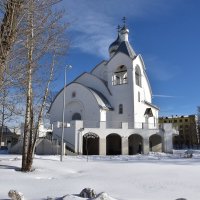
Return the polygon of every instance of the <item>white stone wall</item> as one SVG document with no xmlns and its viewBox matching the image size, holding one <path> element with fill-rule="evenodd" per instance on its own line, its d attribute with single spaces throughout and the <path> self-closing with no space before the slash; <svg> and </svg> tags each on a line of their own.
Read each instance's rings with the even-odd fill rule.
<svg viewBox="0 0 200 200">
<path fill-rule="evenodd" d="M 133 102 L 133 87 L 132 80 L 133 82 L 132 75 L 132 61 L 129 57 L 122 53 L 118 53 L 109 61 L 107 65 L 108 71 L 108 85 L 109 89 L 112 93 L 111 102 L 110 102 L 114 109 L 112 112 L 108 112 L 107 115 L 107 119 L 109 124 L 109 121 L 113 122 L 113 124 L 119 122 L 129 122 L 133 121 L 134 117 Z M 120 65 L 125 65 L 127 69 L 127 76 L 128 74 L 127 80 L 127 84 L 117 85 L 113 85 L 112 82 L 112 77 L 114 73 Z M 119 114 L 119 104 L 123 104 L 123 114 Z"/>
<path fill-rule="evenodd" d="M 92 93 L 85 87 L 81 85 L 76 83 L 71 83 L 65 90 L 65 96 L 66 100 L 65 107 L 65 122 L 70 122 L 72 119 L 73 114 L 77 112 L 81 114 L 83 120 L 88 121 L 92 121 L 96 123 L 96 122 L 100 121 L 100 109 L 98 104 Z M 54 122 L 60 121 L 62 122 L 63 102 L 63 90 L 57 97 L 53 104 L 51 109 L 50 111 L 51 119 L 51 123 L 56 123 Z M 76 92 L 76 96 L 72 98 L 72 92 Z"/>
<path fill-rule="evenodd" d="M 148 79 L 146 75 L 145 68 L 143 61 L 141 56 L 139 55 L 133 62 L 133 73 L 134 81 L 133 79 L 134 95 L 134 105 L 135 123 L 138 127 L 140 123 L 148 123 L 151 128 L 153 128 L 155 122 L 155 126 L 158 126 L 158 110 L 150 106 L 145 104 L 144 101 L 151 103 L 152 101 L 151 87 L 150 87 Z M 141 72 L 141 87 L 137 85 L 136 86 L 135 77 L 135 71 L 136 67 L 139 67 Z M 146 108 L 151 108 L 153 113 L 154 118 L 152 117 L 149 118 L 147 122 L 144 115 Z M 138 100 L 138 93 L 140 93 L 140 97 Z"/>
<path fill-rule="evenodd" d="M 152 130 L 146 129 L 128 129 L 128 123 L 122 123 L 122 127 L 117 129 L 118 128 L 107 128 L 106 123 L 107 122 L 100 122 L 99 127 L 93 128 L 87 128 L 81 127 L 81 121 L 79 121 L 78 128 L 74 128 L 78 131 L 75 131 L 76 135 L 75 137 L 76 139 L 75 144 L 76 142 L 76 147 L 75 151 L 80 153 L 81 155 L 82 151 L 82 145 L 83 147 L 82 141 L 83 135 L 89 132 L 90 132 L 94 133 L 98 135 L 100 139 L 100 155 L 106 155 L 106 137 L 110 134 L 115 133 L 122 137 L 122 154 L 127 155 L 128 153 L 128 137 L 133 134 L 137 134 L 143 137 L 144 153 L 148 153 L 149 151 L 149 137 L 154 134 L 158 134 L 162 136 L 160 137 L 163 137 L 163 133 L 158 130 L 160 129 L 150 129 Z M 84 128 L 83 129 L 83 130 L 80 129 Z"/>
</svg>

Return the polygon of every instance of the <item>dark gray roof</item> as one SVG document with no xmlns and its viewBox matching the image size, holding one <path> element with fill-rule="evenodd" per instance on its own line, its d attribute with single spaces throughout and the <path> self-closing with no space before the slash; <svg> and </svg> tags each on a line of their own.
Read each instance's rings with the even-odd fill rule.
<svg viewBox="0 0 200 200">
<path fill-rule="evenodd" d="M 119 46 L 121 41 L 120 40 L 119 33 L 118 36 L 116 40 L 109 46 L 109 49 L 113 47 Z"/>
<path fill-rule="evenodd" d="M 118 36 L 116 40 L 109 46 L 109 53 L 113 53 L 114 52 L 115 53 L 118 48 L 119 47 L 121 42 L 119 34 L 118 35 Z"/>
<path fill-rule="evenodd" d="M 92 92 L 96 99 L 100 107 L 103 109 L 113 110 L 113 109 L 111 105 L 107 99 L 102 93 L 98 91 L 93 88 L 88 87 L 88 89 Z"/>
<path fill-rule="evenodd" d="M 159 110 L 159 108 L 153 104 L 145 100 L 144 99 L 144 103 L 158 110 Z"/>
<path fill-rule="evenodd" d="M 125 41 L 121 42 L 121 43 L 116 52 L 117 54 L 117 52 L 121 52 L 127 55 L 133 59 L 136 57 L 136 54 L 128 41 Z"/>
</svg>

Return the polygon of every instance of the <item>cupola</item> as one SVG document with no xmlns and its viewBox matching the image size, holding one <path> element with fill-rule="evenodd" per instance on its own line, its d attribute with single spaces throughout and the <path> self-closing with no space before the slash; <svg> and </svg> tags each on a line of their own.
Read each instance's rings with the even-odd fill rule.
<svg viewBox="0 0 200 200">
<path fill-rule="evenodd" d="M 109 46 L 109 53 L 111 58 L 113 55 L 114 55 L 118 48 L 121 42 L 120 35 L 119 31 L 120 33 L 120 26 L 118 26 L 118 36 L 116 40 Z"/>
<path fill-rule="evenodd" d="M 128 28 L 126 26 L 126 19 L 124 16 L 123 20 L 124 24 L 122 28 L 119 25 L 118 28 L 118 36 L 116 40 L 109 46 L 109 51 L 110 57 L 111 57 L 117 53 L 117 52 L 121 52 L 127 55 L 133 59 L 136 57 L 136 54 L 132 48 L 128 40 L 128 36 L 129 32 Z"/>
</svg>

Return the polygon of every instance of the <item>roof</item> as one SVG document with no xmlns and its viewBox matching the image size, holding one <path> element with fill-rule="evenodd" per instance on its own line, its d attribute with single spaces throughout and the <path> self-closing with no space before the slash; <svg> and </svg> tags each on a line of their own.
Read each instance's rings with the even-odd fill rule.
<svg viewBox="0 0 200 200">
<path fill-rule="evenodd" d="M 3 129 L 3 136 L 5 137 L 9 137 L 18 138 L 18 136 L 15 131 L 15 129 L 12 130 L 6 126 L 4 126 Z M 2 128 L 2 126 L 0 126 L 0 131 Z"/>
<path fill-rule="evenodd" d="M 106 83 L 106 81 L 100 78 L 94 74 L 93 75 L 91 71 L 91 73 L 85 72 L 83 73 L 79 76 L 73 81 L 70 83 L 78 83 L 84 85 L 86 84 L 81 83 L 78 79 L 85 75 L 88 75 L 96 78 L 97 80 L 98 78 L 98 81 L 102 82 L 102 83 L 106 88 L 110 95 L 112 95 L 112 94 Z"/>
<path fill-rule="evenodd" d="M 71 83 L 65 86 L 66 87 L 67 87 L 72 84 L 77 84 L 88 89 L 93 95 L 95 98 L 97 102 L 100 107 L 101 108 L 107 110 L 113 110 L 112 106 L 111 105 L 105 96 L 100 92 L 92 88 L 86 86 L 77 82 L 71 82 Z M 63 87 L 58 93 L 51 104 L 49 109 L 48 112 L 49 114 L 50 112 L 50 111 L 55 100 L 64 89 Z"/>
<path fill-rule="evenodd" d="M 144 100 L 143 102 L 148 105 L 158 110 L 159 110 L 159 108 L 153 104 L 149 102 Z"/>
<path fill-rule="evenodd" d="M 116 40 L 109 46 L 109 50 L 110 54 L 111 52 L 115 52 L 118 48 L 121 42 L 119 35 L 118 33 L 118 36 Z"/>
<path fill-rule="evenodd" d="M 114 110 L 113 109 L 111 105 L 104 95 L 100 92 L 96 90 L 93 88 L 87 87 L 92 93 L 96 99 L 99 105 L 102 109 L 110 110 Z"/>
<path fill-rule="evenodd" d="M 136 57 L 136 54 L 128 41 L 122 41 L 120 45 L 116 51 L 116 53 L 119 52 L 121 52 L 127 55 L 133 59 Z"/>
</svg>

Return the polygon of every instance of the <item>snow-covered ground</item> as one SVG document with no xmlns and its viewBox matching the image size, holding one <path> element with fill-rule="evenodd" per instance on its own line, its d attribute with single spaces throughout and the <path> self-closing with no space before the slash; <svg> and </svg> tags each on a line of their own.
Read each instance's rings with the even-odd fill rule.
<svg viewBox="0 0 200 200">
<path fill-rule="evenodd" d="M 47 197 L 58 198 L 68 195 L 65 200 L 79 200 L 84 199 L 73 195 L 80 194 L 81 190 L 87 187 L 93 188 L 97 193 L 106 192 L 112 200 L 116 199 L 119 200 L 175 200 L 179 198 L 184 198 L 188 200 L 200 200 L 200 152 L 196 151 L 191 158 L 184 158 L 182 152 L 176 151 L 173 155 L 160 153 L 152 153 L 148 155 L 122 156 L 90 156 L 88 162 L 85 156 L 65 156 L 63 162 L 59 161 L 59 156 L 35 156 L 34 163 L 34 171 L 30 173 L 23 173 L 17 170 L 21 165 L 21 156 L 4 154 L 0 154 L 0 200 L 9 199 L 8 194 L 8 190 L 13 189 L 22 192 L 27 200 L 36 200 L 47 199 Z"/>
</svg>

